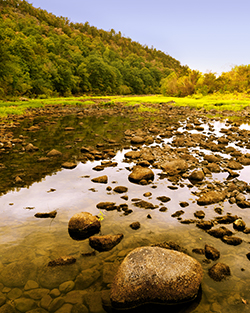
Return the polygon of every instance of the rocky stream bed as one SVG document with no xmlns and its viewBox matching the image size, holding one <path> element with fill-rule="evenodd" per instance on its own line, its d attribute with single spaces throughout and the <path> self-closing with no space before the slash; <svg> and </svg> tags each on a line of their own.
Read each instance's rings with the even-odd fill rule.
<svg viewBox="0 0 250 313">
<path fill-rule="evenodd" d="M 148 105 L 150 111 L 141 113 L 136 106 L 102 106 L 97 104 L 86 107 L 49 107 L 31 110 L 23 117 L 12 117 L 12 122 L 0 124 L 0 201 L 1 209 L 0 234 L 1 238 L 0 267 L 0 312 L 55 312 L 62 313 L 91 312 L 95 313 L 112 312 L 110 300 L 118 299 L 113 285 L 119 286 L 116 274 L 125 257 L 136 249 L 143 247 L 162 249 L 174 250 L 193 258 L 201 264 L 203 277 L 198 296 L 192 302 L 168 307 L 168 312 L 249 312 L 250 265 L 250 215 L 250 167 L 250 129 L 248 108 L 237 115 L 228 111 L 215 116 L 215 112 L 198 111 L 187 107 L 176 107 L 172 104 Z M 76 234 L 74 216 L 78 223 L 81 212 L 89 214 L 91 229 L 88 235 L 81 226 Z M 141 307 L 133 308 L 134 312 L 155 312 L 157 304 L 147 304 Z M 153 302 L 151 292 L 146 298 L 132 303 Z M 161 271 L 161 264 L 156 262 L 156 272 Z M 159 306 L 156 311 L 166 311 L 166 307 Z M 171 302 L 164 294 L 164 300 Z M 174 293 L 174 299 L 180 298 Z"/>
</svg>

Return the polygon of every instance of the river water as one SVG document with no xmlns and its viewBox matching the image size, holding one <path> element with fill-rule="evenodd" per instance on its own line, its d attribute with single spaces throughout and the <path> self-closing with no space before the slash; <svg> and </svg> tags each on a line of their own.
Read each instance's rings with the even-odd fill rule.
<svg viewBox="0 0 250 313">
<path fill-rule="evenodd" d="M 250 262 L 246 256 L 249 251 L 249 235 L 239 231 L 236 235 L 244 240 L 239 246 L 230 246 L 213 237 L 193 224 L 181 224 L 180 219 L 170 216 L 177 211 L 183 209 L 185 213 L 180 218 L 193 220 L 195 211 L 204 209 L 206 221 L 219 215 L 213 209 L 220 207 L 224 215 L 228 213 L 241 217 L 250 228 L 249 209 L 241 209 L 235 204 L 227 202 L 199 207 L 196 202 L 197 197 L 192 193 L 198 189 L 185 179 L 173 189 L 173 183 L 166 178 L 162 179 L 160 175 L 161 170 L 153 169 L 155 176 L 153 183 L 145 186 L 131 183 L 128 179 L 129 169 L 135 164 L 126 162 L 124 154 L 133 148 L 128 144 L 116 145 L 116 156 L 111 160 L 119 164 L 115 167 L 107 167 L 100 173 L 92 169 L 101 164 L 101 160 L 79 162 L 80 146 L 92 145 L 97 141 L 102 143 L 114 139 L 119 143 L 125 130 L 133 125 L 124 118 L 120 120 L 110 117 L 100 118 L 84 118 L 79 121 L 74 117 L 63 117 L 55 123 L 38 119 L 34 120 L 41 127 L 37 132 L 30 132 L 26 130 L 34 121 L 23 121 L 21 127 L 13 130 L 15 135 L 27 137 L 30 142 L 39 147 L 38 158 L 54 147 L 62 151 L 78 164 L 75 169 L 64 169 L 57 167 L 48 175 L 42 174 L 45 170 L 40 167 L 35 181 L 27 186 L 16 187 L 12 185 L 0 198 L 1 216 L 0 223 L 1 253 L 0 264 L 0 313 L 5 304 L 11 305 L 21 312 L 28 312 L 40 308 L 41 312 L 76 312 L 86 310 L 90 312 L 105 312 L 100 303 L 104 291 L 109 290 L 117 268 L 125 256 L 136 247 L 171 241 L 185 248 L 186 252 L 201 263 L 204 271 L 201 296 L 193 306 L 182 307 L 180 312 L 249 312 L 250 298 Z M 101 234 L 106 235 L 122 233 L 124 237 L 120 243 L 110 251 L 88 256 L 93 250 L 88 243 L 88 239 L 76 242 L 68 234 L 68 222 L 73 215 L 83 211 L 98 215 L 101 220 Z M 197 255 L 191 251 L 195 248 L 204 248 L 205 244 L 213 246 L 221 252 L 219 261 L 229 265 L 232 276 L 220 282 L 213 281 L 208 274 L 208 269 L 215 263 L 206 261 L 204 255 Z M 25 177 L 29 171 L 24 164 L 29 164 L 30 170 L 34 170 L 38 159 L 18 149 L 9 161 L 6 156 L 1 158 L 8 166 L 8 172 L 4 174 L 7 182 L 19 173 Z M 118 205 L 126 203 L 133 212 L 127 215 L 122 211 L 101 211 L 95 206 L 102 201 L 114 202 Z M 76 263 L 59 269 L 48 270 L 48 262 L 65 255 L 76 257 Z M 139 198 L 154 204 L 157 209 L 149 210 L 139 208 L 134 205 L 133 198 Z M 213 128 L 213 134 L 221 136 L 220 130 L 228 127 L 225 121 L 211 120 L 210 124 Z M 239 171 L 238 179 L 250 183 L 249 166 Z M 128 188 L 126 200 L 112 190 L 117 186 L 124 186 Z M 57 210 L 56 218 L 36 218 L 34 214 L 49 212 Z M 108 184 L 95 184 L 91 179 L 103 175 L 108 175 Z M 226 181 L 227 173 L 213 173 L 209 180 Z M 200 158 L 202 150 L 198 148 L 190 148 L 190 153 Z M 159 195 L 170 197 L 171 201 L 165 204 L 158 200 Z M 134 230 L 128 225 L 138 220 L 141 225 L 140 229 Z M 166 144 L 171 145 L 172 137 L 160 143 L 153 143 L 152 146 Z M 182 133 L 187 122 L 182 121 L 177 130 Z M 74 127 L 74 132 L 62 132 L 67 125 Z M 207 137 L 211 131 L 205 123 L 203 132 Z M 184 208 L 179 207 L 182 200 L 190 204 Z M 240 129 L 250 129 L 249 124 L 241 124 Z M 249 153 L 249 149 L 236 147 L 244 153 Z M 168 209 L 164 212 L 159 210 L 164 206 Z M 153 193 L 148 197 L 143 196 L 147 192 Z M 226 226 L 235 232 L 232 225 Z M 18 161 L 24 166 L 21 170 Z M 65 148 L 66 144 L 74 146 Z"/>
</svg>

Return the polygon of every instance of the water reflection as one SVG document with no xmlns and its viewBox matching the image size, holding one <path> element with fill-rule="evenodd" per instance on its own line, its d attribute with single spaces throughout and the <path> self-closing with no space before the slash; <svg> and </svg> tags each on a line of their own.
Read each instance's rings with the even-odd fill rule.
<svg viewBox="0 0 250 313">
<path fill-rule="evenodd" d="M 55 298 L 67 299 L 67 292 L 61 291 L 64 281 L 71 281 L 75 284 L 73 289 L 91 311 L 87 296 L 109 289 L 115 271 L 106 271 L 109 266 L 117 267 L 127 253 L 136 247 L 167 241 L 174 241 L 187 249 L 188 253 L 200 261 L 204 270 L 204 279 L 202 285 L 202 296 L 193 307 L 181 307 L 179 312 L 247 312 L 249 303 L 250 269 L 246 254 L 249 250 L 249 235 L 240 232 L 236 235 L 243 239 L 243 243 L 236 247 L 227 245 L 192 224 L 183 224 L 171 215 L 180 209 L 180 202 L 187 201 L 189 205 L 184 210 L 183 219 L 193 219 L 195 211 L 200 209 L 196 203 L 196 196 L 192 193 L 199 188 L 191 185 L 184 178 L 176 191 L 167 187 L 174 185 L 168 179 L 159 177 L 160 170 L 154 168 L 155 178 L 153 183 L 145 186 L 133 184 L 128 181 L 129 169 L 134 164 L 125 162 L 124 155 L 129 149 L 123 149 L 129 142 L 124 142 L 123 131 L 129 127 L 133 127 L 130 121 L 123 118 L 119 121 L 110 119 L 109 123 L 93 119 L 81 120 L 81 125 L 73 116 L 60 120 L 60 125 L 39 120 L 37 121 L 43 128 L 40 133 L 29 133 L 29 140 L 42 148 L 32 156 L 26 153 L 22 154 L 22 166 L 18 164 L 20 160 L 21 146 L 11 161 L 2 154 L 2 162 L 10 169 L 1 177 L 2 181 L 8 174 L 11 178 L 21 172 L 29 173 L 23 164 L 27 164 L 35 170 L 38 178 L 36 182 L 30 182 L 28 188 L 22 187 L 17 191 L 10 191 L 0 197 L 1 217 L 0 223 L 1 251 L 1 286 L 4 297 L 9 300 L 8 293 L 15 288 L 21 289 L 21 298 L 29 298 L 26 293 L 27 285 L 27 274 L 29 280 L 37 283 L 39 287 L 48 290 L 49 295 L 53 294 L 52 290 L 57 289 L 59 293 Z M 101 229 L 102 235 L 124 233 L 124 239 L 111 251 L 93 255 L 87 239 L 80 242 L 72 240 L 68 233 L 68 221 L 76 213 L 85 211 L 97 216 L 101 211 L 95 206 L 102 201 L 112 201 L 118 205 L 126 203 L 133 213 L 126 215 L 121 211 L 104 211 Z M 100 173 L 92 169 L 101 164 L 98 160 L 81 162 L 79 150 L 82 145 L 87 146 L 97 142 L 104 145 L 115 138 L 117 143 L 115 157 L 111 160 L 119 164 L 115 167 L 107 167 Z M 221 252 L 220 262 L 224 262 L 230 266 L 232 275 L 229 279 L 219 283 L 213 281 L 208 275 L 208 270 L 214 263 L 204 262 L 205 256 L 192 253 L 193 248 L 204 248 L 206 242 L 215 247 Z M 56 160 L 51 167 L 55 169 L 47 176 L 43 167 L 49 165 L 38 164 L 37 160 L 53 147 L 61 150 L 66 159 L 75 157 L 78 166 L 71 170 L 61 168 L 61 160 L 56 166 Z M 207 220 L 216 217 L 215 207 L 220 207 L 224 213 L 237 214 L 250 226 L 250 217 L 247 209 L 243 210 L 234 204 L 225 202 L 214 205 L 209 205 L 204 208 Z M 64 269 L 53 274 L 46 267 L 48 262 L 64 255 L 76 257 L 76 264 L 68 271 Z M 147 210 L 135 207 L 133 198 L 143 199 L 152 203 L 157 207 L 153 210 Z M 211 122 L 216 136 L 223 136 L 222 129 L 229 126 L 219 121 Z M 58 211 L 54 219 L 44 219 L 34 218 L 36 213 L 50 212 L 54 210 Z M 127 186 L 126 200 L 112 190 L 117 186 Z M 96 184 L 90 180 L 101 175 L 108 175 L 108 184 Z M 210 180 L 224 181 L 227 177 L 227 173 L 212 173 Z M 239 171 L 239 179 L 249 182 L 249 167 Z M 211 151 L 191 147 L 192 154 L 201 159 L 201 152 L 211 153 Z M 132 230 L 128 225 L 138 220 L 141 225 L 139 230 Z M 172 200 L 165 204 L 157 200 L 158 196 L 168 196 Z M 75 132 L 64 134 L 65 125 L 75 127 Z M 28 120 L 21 130 L 14 130 L 18 136 L 30 126 Z M 211 130 L 210 126 L 203 124 L 206 136 Z M 19 278 L 15 279 L 13 272 L 21 268 Z M 173 138 L 163 139 L 163 144 L 170 144 Z M 236 147 L 245 153 L 250 151 L 247 148 Z M 45 311 L 53 311 L 50 307 L 43 304 Z M 72 148 L 65 148 L 67 143 L 74 143 Z M 144 193 L 151 191 L 151 197 L 145 197 Z M 185 131 L 185 122 L 178 131 Z M 164 205 L 168 209 L 164 212 L 159 210 Z M 231 231 L 236 232 L 231 225 L 226 225 Z M 40 307 L 42 298 L 35 301 Z M 64 300 L 73 307 L 76 303 Z M 115 123 L 120 123 L 118 128 L 112 128 Z M 247 124 L 240 127 L 248 130 Z M 13 168 L 13 164 L 17 164 L 17 171 Z M 192 130 L 193 133 L 201 133 L 196 130 Z M 151 310 L 149 306 L 142 310 Z M 151 146 L 160 145 L 155 143 Z M 14 174 L 10 171 L 11 166 Z"/>
</svg>

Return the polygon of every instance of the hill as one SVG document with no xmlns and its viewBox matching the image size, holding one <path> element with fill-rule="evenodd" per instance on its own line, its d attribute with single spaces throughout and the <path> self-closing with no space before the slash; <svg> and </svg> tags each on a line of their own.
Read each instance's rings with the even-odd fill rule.
<svg viewBox="0 0 250 313">
<path fill-rule="evenodd" d="M 179 76 L 185 75 L 188 70 L 188 66 L 181 66 L 179 61 L 161 51 L 148 47 L 123 36 L 112 29 L 108 32 L 85 23 L 72 23 L 67 17 L 58 17 L 39 8 L 35 8 L 25 0 L 0 0 L 0 98 L 5 99 L 22 96 L 43 98 L 54 96 L 60 96 L 79 95 L 84 93 L 101 95 L 110 94 L 145 94 L 160 93 L 160 81 L 171 73 L 175 73 Z"/>
</svg>

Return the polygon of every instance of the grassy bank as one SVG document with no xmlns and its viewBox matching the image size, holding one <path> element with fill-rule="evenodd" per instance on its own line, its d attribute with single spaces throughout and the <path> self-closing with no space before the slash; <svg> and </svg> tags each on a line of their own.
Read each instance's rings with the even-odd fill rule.
<svg viewBox="0 0 250 313">
<path fill-rule="evenodd" d="M 238 94 L 230 94 L 224 95 L 218 94 L 220 95 L 214 95 L 202 97 L 197 95 L 190 97 L 181 98 L 173 97 L 166 97 L 161 95 L 143 96 L 133 96 L 129 97 L 127 96 L 87 97 L 77 97 L 57 98 L 43 99 L 45 100 L 37 99 L 31 100 L 25 99 L 25 101 L 18 101 L 8 102 L 0 101 L 0 118 L 3 119 L 10 115 L 23 115 L 28 109 L 35 108 L 42 108 L 46 106 L 60 105 L 63 106 L 82 106 L 94 104 L 97 101 L 105 106 L 122 104 L 132 106 L 137 105 L 139 110 L 143 111 L 152 110 L 152 108 L 148 108 L 146 104 L 165 104 L 170 103 L 177 106 L 188 106 L 193 107 L 199 110 L 204 108 L 208 111 L 213 109 L 219 111 L 217 112 L 228 110 L 237 112 L 244 109 L 250 105 L 250 98 L 248 95 Z"/>
</svg>

